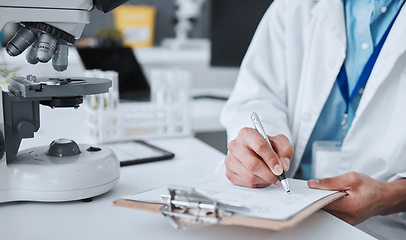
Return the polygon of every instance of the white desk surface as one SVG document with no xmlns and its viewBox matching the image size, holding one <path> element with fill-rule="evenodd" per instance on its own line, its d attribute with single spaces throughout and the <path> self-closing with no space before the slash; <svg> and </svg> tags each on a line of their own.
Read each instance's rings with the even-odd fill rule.
<svg viewBox="0 0 406 240">
<path fill-rule="evenodd" d="M 177 154 L 173 160 L 123 167 L 119 183 L 113 190 L 86 203 L 81 201 L 62 203 L 47 203 L 21 202 L 0 204 L 0 239 L 39 239 L 43 240 L 50 239 L 95 239 L 99 240 L 108 239 L 172 239 L 176 240 L 205 239 L 279 239 L 372 239 L 372 237 L 324 212 L 320 211 L 292 230 L 281 232 L 274 232 L 260 229 L 232 226 L 225 226 L 217 225 L 195 230 L 183 231 L 175 230 L 165 218 L 157 214 L 131 209 L 112 206 L 111 202 L 125 195 L 133 194 L 150 189 L 175 182 L 209 174 L 213 172 L 218 162 L 224 159 L 225 155 L 192 137 L 179 138 L 150 140 L 150 142 L 171 151 Z M 41 128 L 34 139 L 26 140 L 22 143 L 22 149 L 36 145 L 48 144 L 52 138 L 67 137 L 74 139 L 78 142 L 86 142 L 88 139 L 84 132 L 85 128 L 81 111 L 57 109 L 53 110 L 46 110 L 41 107 Z"/>
</svg>

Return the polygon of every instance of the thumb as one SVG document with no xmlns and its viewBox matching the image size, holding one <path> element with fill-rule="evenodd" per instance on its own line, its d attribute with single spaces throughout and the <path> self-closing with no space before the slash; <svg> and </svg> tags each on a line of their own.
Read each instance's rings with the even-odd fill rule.
<svg viewBox="0 0 406 240">
<path fill-rule="evenodd" d="M 352 179 L 349 175 L 354 173 L 348 173 L 346 174 L 340 175 L 336 177 L 322 179 L 320 180 L 312 180 L 308 181 L 308 186 L 311 188 L 325 190 L 339 190 L 337 191 L 343 190 L 347 190 L 353 182 L 349 180 Z"/>
</svg>

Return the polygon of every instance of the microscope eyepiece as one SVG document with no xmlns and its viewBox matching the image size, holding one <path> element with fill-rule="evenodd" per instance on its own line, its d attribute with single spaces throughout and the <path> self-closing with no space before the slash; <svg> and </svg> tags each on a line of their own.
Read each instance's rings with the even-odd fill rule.
<svg viewBox="0 0 406 240">
<path fill-rule="evenodd" d="M 24 27 L 23 27 L 16 33 L 14 37 L 10 40 L 6 46 L 6 50 L 9 55 L 12 56 L 18 56 L 28 47 L 35 42 L 36 38 L 35 34 L 29 29 Z"/>
</svg>

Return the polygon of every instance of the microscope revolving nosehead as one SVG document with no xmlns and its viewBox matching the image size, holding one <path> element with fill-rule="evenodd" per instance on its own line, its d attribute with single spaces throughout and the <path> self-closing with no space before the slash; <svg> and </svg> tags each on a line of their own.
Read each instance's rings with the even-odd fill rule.
<svg viewBox="0 0 406 240">
<path fill-rule="evenodd" d="M 49 62 L 52 57 L 52 62 L 53 68 L 57 71 L 63 71 L 67 69 L 68 65 L 68 45 L 73 45 L 76 39 L 70 34 L 48 24 L 39 22 L 23 22 L 25 23 L 20 23 L 22 27 L 6 45 L 6 52 L 11 56 L 18 56 L 30 46 L 30 50 L 27 52 L 26 59 L 29 64 L 37 64 L 38 62 L 45 63 Z"/>
</svg>

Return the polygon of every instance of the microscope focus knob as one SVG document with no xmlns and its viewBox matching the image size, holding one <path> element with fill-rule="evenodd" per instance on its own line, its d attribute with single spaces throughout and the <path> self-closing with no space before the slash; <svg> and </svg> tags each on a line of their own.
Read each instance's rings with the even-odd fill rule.
<svg viewBox="0 0 406 240">
<path fill-rule="evenodd" d="M 77 155 L 81 153 L 79 147 L 76 142 L 70 139 L 61 138 L 63 139 L 61 139 L 53 140 L 48 149 L 47 155 L 55 157 L 64 157 Z"/>
<path fill-rule="evenodd" d="M 17 123 L 16 128 L 18 132 L 22 138 L 32 138 L 34 137 L 35 127 L 32 123 L 26 120 L 22 120 Z"/>
</svg>

